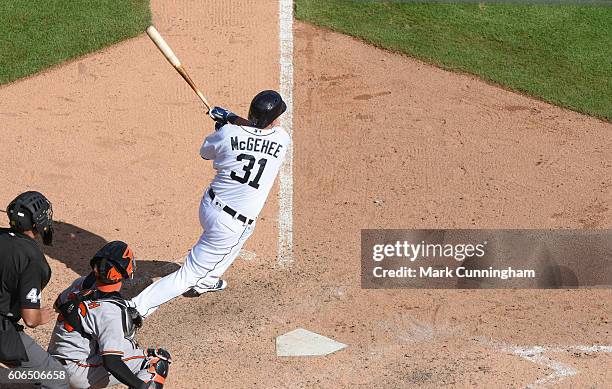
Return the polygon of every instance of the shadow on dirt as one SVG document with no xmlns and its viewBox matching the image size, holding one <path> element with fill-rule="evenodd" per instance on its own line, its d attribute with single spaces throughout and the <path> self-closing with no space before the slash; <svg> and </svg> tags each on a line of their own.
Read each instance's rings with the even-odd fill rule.
<svg viewBox="0 0 612 389">
<path fill-rule="evenodd" d="M 74 225 L 59 221 L 54 221 L 54 235 L 53 246 L 41 246 L 46 255 L 61 262 L 81 276 L 88 274 L 91 270 L 89 263 L 91 258 L 107 241 L 103 237 Z M 160 260 L 138 260 L 137 256 L 136 268 L 134 279 L 124 283 L 123 294 L 127 297 L 131 296 L 137 293 L 153 282 L 155 278 L 162 277 L 175 271 L 181 266 L 177 263 Z"/>
</svg>

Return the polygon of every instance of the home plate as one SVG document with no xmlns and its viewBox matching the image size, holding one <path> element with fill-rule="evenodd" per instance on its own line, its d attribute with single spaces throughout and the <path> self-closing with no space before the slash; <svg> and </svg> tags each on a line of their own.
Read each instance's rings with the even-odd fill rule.
<svg viewBox="0 0 612 389">
<path fill-rule="evenodd" d="M 276 338 L 276 350 L 277 356 L 316 356 L 327 355 L 347 347 L 348 346 L 329 338 L 301 328 L 298 328 Z"/>
</svg>

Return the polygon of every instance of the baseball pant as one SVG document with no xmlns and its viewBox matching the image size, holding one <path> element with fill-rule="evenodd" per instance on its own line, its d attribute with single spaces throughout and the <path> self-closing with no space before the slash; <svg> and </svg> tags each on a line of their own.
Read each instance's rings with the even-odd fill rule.
<svg viewBox="0 0 612 389">
<path fill-rule="evenodd" d="M 74 389 L 99 388 L 104 388 L 115 385 L 121 384 L 103 365 L 102 356 L 96 355 L 84 361 L 66 361 L 65 369 L 68 372 L 70 387 Z M 123 360 L 130 370 L 135 374 L 143 381 L 149 381 L 155 375 L 147 370 L 149 366 L 144 350 L 136 349 L 124 355 Z"/>
<path fill-rule="evenodd" d="M 222 210 L 225 205 L 216 197 L 213 202 L 206 192 L 200 204 L 199 214 L 203 232 L 197 243 L 193 246 L 180 269 L 164 277 L 150 285 L 132 300 L 140 314 L 145 317 L 151 314 L 161 305 L 181 295 L 191 288 L 202 294 L 216 284 L 220 278 L 233 262 L 244 244 L 254 231 L 255 221 L 250 224 L 241 222 Z"/>
<path fill-rule="evenodd" d="M 63 366 L 39 345 L 28 335 L 21 331 L 20 330 L 19 334 L 24 345 L 29 361 L 22 363 L 20 367 L 16 368 L 18 370 L 29 370 L 43 373 L 57 377 L 66 377 L 63 379 L 55 379 L 43 381 L 40 382 L 40 388 L 53 389 L 69 389 L 68 385 L 67 374 Z"/>
</svg>

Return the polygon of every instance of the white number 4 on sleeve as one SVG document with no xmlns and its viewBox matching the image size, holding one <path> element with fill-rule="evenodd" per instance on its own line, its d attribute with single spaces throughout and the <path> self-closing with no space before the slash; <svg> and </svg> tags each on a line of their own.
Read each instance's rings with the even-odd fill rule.
<svg viewBox="0 0 612 389">
<path fill-rule="evenodd" d="M 41 293 L 36 293 L 39 291 L 35 288 L 32 288 L 28 293 L 26 296 L 26 299 L 30 301 L 31 303 L 35 304 L 39 302 L 41 298 Z"/>
</svg>

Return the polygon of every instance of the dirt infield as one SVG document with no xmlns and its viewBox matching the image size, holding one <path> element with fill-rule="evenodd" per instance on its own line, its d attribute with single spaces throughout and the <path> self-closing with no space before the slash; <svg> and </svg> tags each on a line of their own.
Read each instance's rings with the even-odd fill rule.
<svg viewBox="0 0 612 389">
<path fill-rule="evenodd" d="M 611 353 L 584 354 L 568 352 L 544 354 L 578 368 L 576 375 L 563 380 L 563 373 L 529 361 L 483 339 L 527 346 L 612 344 L 610 291 L 359 291 L 360 228 L 610 228 L 612 223 L 610 175 L 612 171 L 611 125 L 493 87 L 472 77 L 443 71 L 415 60 L 380 50 L 341 35 L 298 23 L 296 30 L 295 136 L 296 210 L 316 210 L 296 213 L 298 265 L 307 285 L 317 278 L 319 287 L 298 305 L 317 318 L 314 328 L 354 347 L 326 362 L 335 373 L 347 367 L 342 376 L 348 386 L 381 387 L 449 386 L 522 387 L 558 372 L 558 377 L 542 384 L 604 387 L 612 378 L 602 366 L 612 367 Z M 322 386 L 336 386 L 331 379 Z"/>
<path fill-rule="evenodd" d="M 359 287 L 359 231 L 363 228 L 547 228 L 611 228 L 612 125 L 494 87 L 469 76 L 447 72 L 405 57 L 379 50 L 351 38 L 297 23 L 295 27 L 294 166 L 294 264 L 289 267 L 277 266 L 278 196 L 272 194 L 245 249 L 256 255 L 236 262 L 227 274 L 229 289 L 197 299 L 181 298 L 160 308 L 146 323 L 139 337 L 142 345 L 166 346 L 174 355 L 168 388 L 251 387 L 523 387 L 528 385 L 602 388 L 612 381 L 612 353 L 577 346 L 612 345 L 612 293 L 608 290 L 546 291 L 367 291 Z M 212 166 L 199 158 L 198 148 L 212 126 L 195 97 L 145 35 L 0 89 L 0 116 L 3 126 L 0 186 L 0 204 L 7 204 L 19 191 L 34 187 L 52 199 L 58 224 L 57 245 L 47 252 L 54 276 L 43 296 L 47 304 L 77 275 L 86 273 L 88 259 L 103 242 L 120 238 L 133 245 L 139 261 L 139 277 L 130 292 L 175 269 L 200 232 L 197 216 L 198 200 L 213 174 Z M 270 0 L 202 1 L 154 1 L 154 22 L 213 102 L 245 113 L 252 96 L 261 89 L 279 88 L 278 2 Z M 301 326 L 349 345 L 348 349 L 324 358 L 276 358 L 273 338 Z M 33 331 L 39 341 L 46 344 L 52 325 Z"/>
</svg>

